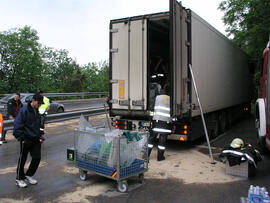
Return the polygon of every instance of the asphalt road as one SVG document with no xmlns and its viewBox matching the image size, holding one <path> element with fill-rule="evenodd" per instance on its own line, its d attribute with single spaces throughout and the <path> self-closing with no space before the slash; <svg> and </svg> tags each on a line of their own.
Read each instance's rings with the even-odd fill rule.
<svg viewBox="0 0 270 203">
<path fill-rule="evenodd" d="M 145 173 L 145 180 L 143 184 L 138 183 L 137 176 L 128 180 L 129 189 L 127 193 L 120 193 L 116 191 L 115 182 L 109 179 L 90 173 L 86 181 L 79 180 L 78 170 L 73 163 L 66 160 L 66 151 L 67 147 L 72 146 L 74 141 L 73 131 L 78 125 L 78 120 L 74 120 L 56 124 L 48 124 L 46 127 L 46 139 L 42 147 L 42 161 L 35 177 L 40 181 L 37 185 L 24 188 L 17 188 L 15 185 L 15 174 L 19 150 L 19 145 L 9 132 L 7 137 L 8 143 L 0 146 L 0 202 L 8 203 L 15 202 L 106 202 L 110 203 L 119 202 L 186 202 L 208 202 L 240 202 L 240 197 L 246 197 L 250 184 L 264 186 L 270 191 L 270 155 L 263 155 L 263 161 L 259 163 L 256 176 L 252 178 L 246 178 L 236 177 L 225 174 L 225 165 L 218 161 L 217 157 L 222 149 L 235 137 L 239 137 L 256 146 L 255 138 L 256 134 L 253 117 L 251 116 L 242 120 L 235 124 L 231 130 L 211 141 L 212 149 L 216 164 L 211 164 L 206 143 L 202 140 L 192 143 L 182 143 L 175 141 L 168 141 L 166 156 L 166 160 L 161 162 L 156 162 L 156 149 L 151 155 L 149 167 L 149 171 Z M 105 122 L 105 116 L 96 116 L 89 121 L 93 125 L 99 125 Z"/>
</svg>

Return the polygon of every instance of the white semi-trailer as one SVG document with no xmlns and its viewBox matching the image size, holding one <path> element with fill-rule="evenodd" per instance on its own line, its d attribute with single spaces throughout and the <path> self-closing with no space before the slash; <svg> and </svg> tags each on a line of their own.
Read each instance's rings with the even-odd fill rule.
<svg viewBox="0 0 270 203">
<path fill-rule="evenodd" d="M 244 52 L 199 16 L 189 9 L 184 8 L 177 0 L 170 0 L 170 11 L 166 12 L 119 19 L 110 21 L 110 116 L 114 118 L 114 124 L 118 127 L 124 129 L 133 129 L 146 128 L 151 125 L 151 112 L 154 106 L 155 97 L 164 86 L 168 85 L 170 91 L 172 124 L 173 134 L 168 138 L 186 141 L 191 141 L 202 136 L 204 131 L 202 125 L 199 108 L 188 66 L 192 66 L 197 87 L 209 134 L 214 137 L 231 126 L 237 116 L 248 109 L 250 104 L 252 83 L 248 58 Z"/>
</svg>

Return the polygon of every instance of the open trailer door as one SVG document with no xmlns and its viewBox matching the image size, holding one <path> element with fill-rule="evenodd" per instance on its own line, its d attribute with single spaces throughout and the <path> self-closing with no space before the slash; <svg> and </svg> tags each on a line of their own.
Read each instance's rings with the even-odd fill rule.
<svg viewBox="0 0 270 203">
<path fill-rule="evenodd" d="M 141 110 L 142 111 L 147 109 L 147 56 L 147 20 L 143 17 L 138 19 L 125 19 L 118 21 L 111 21 L 110 28 L 110 66 L 111 71 L 110 80 L 112 110 L 118 113 L 115 114 L 121 115 L 119 112 L 124 112 L 136 110 L 136 111 Z"/>
<path fill-rule="evenodd" d="M 171 78 L 169 86 L 170 86 L 171 106 L 172 111 L 171 112 L 173 117 L 176 117 L 184 113 L 188 112 L 189 108 L 188 91 L 188 67 L 190 44 L 188 38 L 189 32 L 188 32 L 190 21 L 188 15 L 188 11 L 182 7 L 181 3 L 175 0 L 170 0 L 170 76 Z"/>
</svg>

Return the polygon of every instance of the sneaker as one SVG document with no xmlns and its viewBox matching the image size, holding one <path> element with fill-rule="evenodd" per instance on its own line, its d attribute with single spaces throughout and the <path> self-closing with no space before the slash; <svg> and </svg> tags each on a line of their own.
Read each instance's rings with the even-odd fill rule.
<svg viewBox="0 0 270 203">
<path fill-rule="evenodd" d="M 37 184 L 38 181 L 30 176 L 25 176 L 28 182 L 33 185 Z"/>
<path fill-rule="evenodd" d="M 16 180 L 16 185 L 21 188 L 23 188 L 27 187 L 27 182 L 26 184 L 25 180 Z"/>
<path fill-rule="evenodd" d="M 3 143 L 7 143 L 7 141 L 5 140 L 3 140 Z"/>
</svg>

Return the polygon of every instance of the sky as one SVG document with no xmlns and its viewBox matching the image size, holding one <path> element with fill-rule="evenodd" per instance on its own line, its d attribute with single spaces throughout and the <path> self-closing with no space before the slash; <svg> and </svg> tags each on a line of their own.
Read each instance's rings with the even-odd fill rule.
<svg viewBox="0 0 270 203">
<path fill-rule="evenodd" d="M 169 10 L 169 0 L 23 0 L 0 0 L 0 32 L 7 31 L 12 28 L 22 28 L 27 25 L 36 30 L 40 39 L 39 42 L 44 45 L 56 49 L 65 49 L 69 51 L 69 56 L 76 60 L 78 64 L 83 65 L 92 62 L 100 62 L 109 59 L 109 23 L 111 19 L 115 19 L 159 12 L 164 12 Z M 217 8 L 221 0 L 181 0 L 183 6 L 192 10 L 204 19 L 222 33 L 225 34 L 225 28 L 222 19 L 223 13 Z"/>
</svg>

